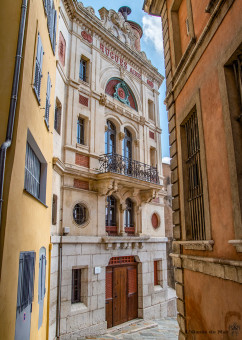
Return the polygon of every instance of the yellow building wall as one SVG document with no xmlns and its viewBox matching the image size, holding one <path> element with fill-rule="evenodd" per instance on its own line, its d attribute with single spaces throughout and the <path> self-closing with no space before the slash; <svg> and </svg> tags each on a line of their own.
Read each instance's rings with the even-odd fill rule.
<svg viewBox="0 0 242 340">
<path fill-rule="evenodd" d="M 54 100 L 55 86 L 56 59 L 52 49 L 47 26 L 47 17 L 44 10 L 43 1 L 29 0 L 28 5 L 21 72 L 12 145 L 7 152 L 4 188 L 0 252 L 0 339 L 14 339 L 15 331 L 17 292 L 20 251 L 35 251 L 36 255 L 35 263 L 34 298 L 32 306 L 30 339 L 46 339 L 48 332 L 48 318 L 49 274 L 50 256 L 49 252 L 52 198 L 52 160 L 55 98 Z M 5 139 L 15 59 L 22 1 L 10 0 L 5 0 L 1 3 L 0 22 L 0 44 L 1 50 L 0 65 L 0 114 L 1 118 L 0 131 L 0 143 L 2 144 Z M 28 128 L 33 136 L 47 163 L 46 206 L 30 195 L 24 191 L 25 162 L 27 133 Z M 39 307 L 38 298 L 39 260 L 39 251 L 41 247 L 45 247 L 47 260 L 46 273 L 46 293 L 44 301 L 43 325 L 38 329 Z M 37 100 L 33 88 L 38 32 L 40 33 L 44 51 L 40 97 L 41 101 L 40 106 Z M 51 91 L 50 104 L 49 131 L 44 121 L 48 71 L 49 72 L 52 86 Z M 54 1 L 58 22 L 58 0 Z"/>
</svg>

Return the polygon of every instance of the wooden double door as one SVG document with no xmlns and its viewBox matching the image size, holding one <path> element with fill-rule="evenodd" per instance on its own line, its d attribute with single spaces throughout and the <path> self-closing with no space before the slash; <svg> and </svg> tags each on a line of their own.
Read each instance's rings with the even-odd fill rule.
<svg viewBox="0 0 242 340">
<path fill-rule="evenodd" d="M 106 269 L 106 319 L 108 328 L 115 326 L 138 317 L 138 298 L 137 275 L 137 264 L 128 265 L 108 266 Z"/>
</svg>

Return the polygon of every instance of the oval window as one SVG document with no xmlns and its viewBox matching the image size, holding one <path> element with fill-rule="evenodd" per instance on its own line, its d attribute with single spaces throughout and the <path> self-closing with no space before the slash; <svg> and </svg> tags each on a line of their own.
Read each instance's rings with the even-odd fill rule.
<svg viewBox="0 0 242 340">
<path fill-rule="evenodd" d="M 157 229 L 158 228 L 160 224 L 160 220 L 158 214 L 154 213 L 153 213 L 151 219 L 152 225 L 154 229 Z"/>
<path fill-rule="evenodd" d="M 75 222 L 79 225 L 80 225 L 84 224 L 87 220 L 87 208 L 82 204 L 78 204 L 80 203 L 76 204 L 73 210 L 73 218 Z"/>
</svg>

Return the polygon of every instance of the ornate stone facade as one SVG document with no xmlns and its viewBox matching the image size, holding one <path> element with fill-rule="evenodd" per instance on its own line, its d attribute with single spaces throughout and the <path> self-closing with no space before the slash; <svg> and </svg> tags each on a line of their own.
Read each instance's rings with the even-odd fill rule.
<svg viewBox="0 0 242 340">
<path fill-rule="evenodd" d="M 116 291 L 115 276 L 123 274 L 129 288 L 124 303 L 133 303 L 127 307 L 128 313 L 132 309 L 131 317 L 141 317 L 145 319 L 157 318 L 167 315 L 166 241 L 164 219 L 164 198 L 166 193 L 163 187 L 159 117 L 158 90 L 162 82 L 163 78 L 146 58 L 145 53 L 139 51 L 138 37 L 131 25 L 125 19 L 121 13 L 101 8 L 99 12 L 101 19 L 97 17 L 91 7 L 85 8 L 82 3 L 71 0 L 60 1 L 59 35 L 65 39 L 65 65 L 60 59 L 57 63 L 56 99 L 62 113 L 55 117 L 61 119 L 60 133 L 54 131 L 54 163 L 53 194 L 55 195 L 56 223 L 52 225 L 51 241 L 53 245 L 51 262 L 50 321 L 50 339 L 65 339 L 81 335 L 106 332 L 107 324 L 121 323 L 124 319 L 107 306 L 116 304 L 117 296 L 109 290 Z M 152 216 L 155 212 L 160 223 L 152 227 Z M 117 80 L 110 93 L 107 87 L 111 79 Z M 169 302 L 170 313 L 175 310 L 175 299 Z M 107 275 L 113 275 L 111 286 L 108 286 Z M 79 100 L 81 96 L 87 98 L 86 102 Z M 131 280 L 131 271 L 137 275 Z M 108 272 L 107 267 L 113 270 Z M 155 274 L 157 279 L 154 285 Z"/>
</svg>

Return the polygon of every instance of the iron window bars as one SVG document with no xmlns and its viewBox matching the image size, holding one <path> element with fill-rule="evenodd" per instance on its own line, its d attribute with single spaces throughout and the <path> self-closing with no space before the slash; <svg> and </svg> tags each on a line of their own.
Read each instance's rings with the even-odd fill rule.
<svg viewBox="0 0 242 340">
<path fill-rule="evenodd" d="M 200 151 L 200 147 L 198 125 L 197 113 L 195 110 L 190 117 L 184 125 L 185 129 L 187 145 L 187 156 L 186 163 L 188 178 L 188 203 L 190 218 L 191 231 L 191 235 L 193 240 L 206 240 L 205 227 L 204 210 L 203 191 L 202 174 L 201 170 Z"/>
<path fill-rule="evenodd" d="M 237 56 L 236 60 L 233 61 L 233 65 L 234 75 L 239 96 L 240 100 L 240 114 L 238 118 L 238 121 L 242 122 L 242 54 L 241 54 Z"/>
<path fill-rule="evenodd" d="M 87 215 L 86 208 L 84 205 L 80 204 L 76 204 L 73 210 L 73 217 L 75 221 L 78 225 L 81 225 L 85 223 Z"/>
<path fill-rule="evenodd" d="M 73 269 L 72 272 L 72 297 L 71 302 L 74 303 L 82 302 L 81 299 L 81 269 Z"/>
<path fill-rule="evenodd" d="M 25 182 L 24 186 L 27 191 L 38 199 L 40 196 L 40 182 L 41 164 L 39 160 L 30 146 L 28 142 L 26 145 L 25 171 Z"/>
<path fill-rule="evenodd" d="M 83 59 L 80 60 L 80 65 L 79 78 L 84 81 L 87 82 L 87 61 Z"/>
<path fill-rule="evenodd" d="M 115 153 L 103 154 L 99 159 L 100 166 L 99 170 L 103 173 L 111 172 L 116 173 L 135 178 L 152 183 L 159 184 L 159 177 L 157 167 L 153 167 L 144 163 L 125 157 Z"/>
</svg>

